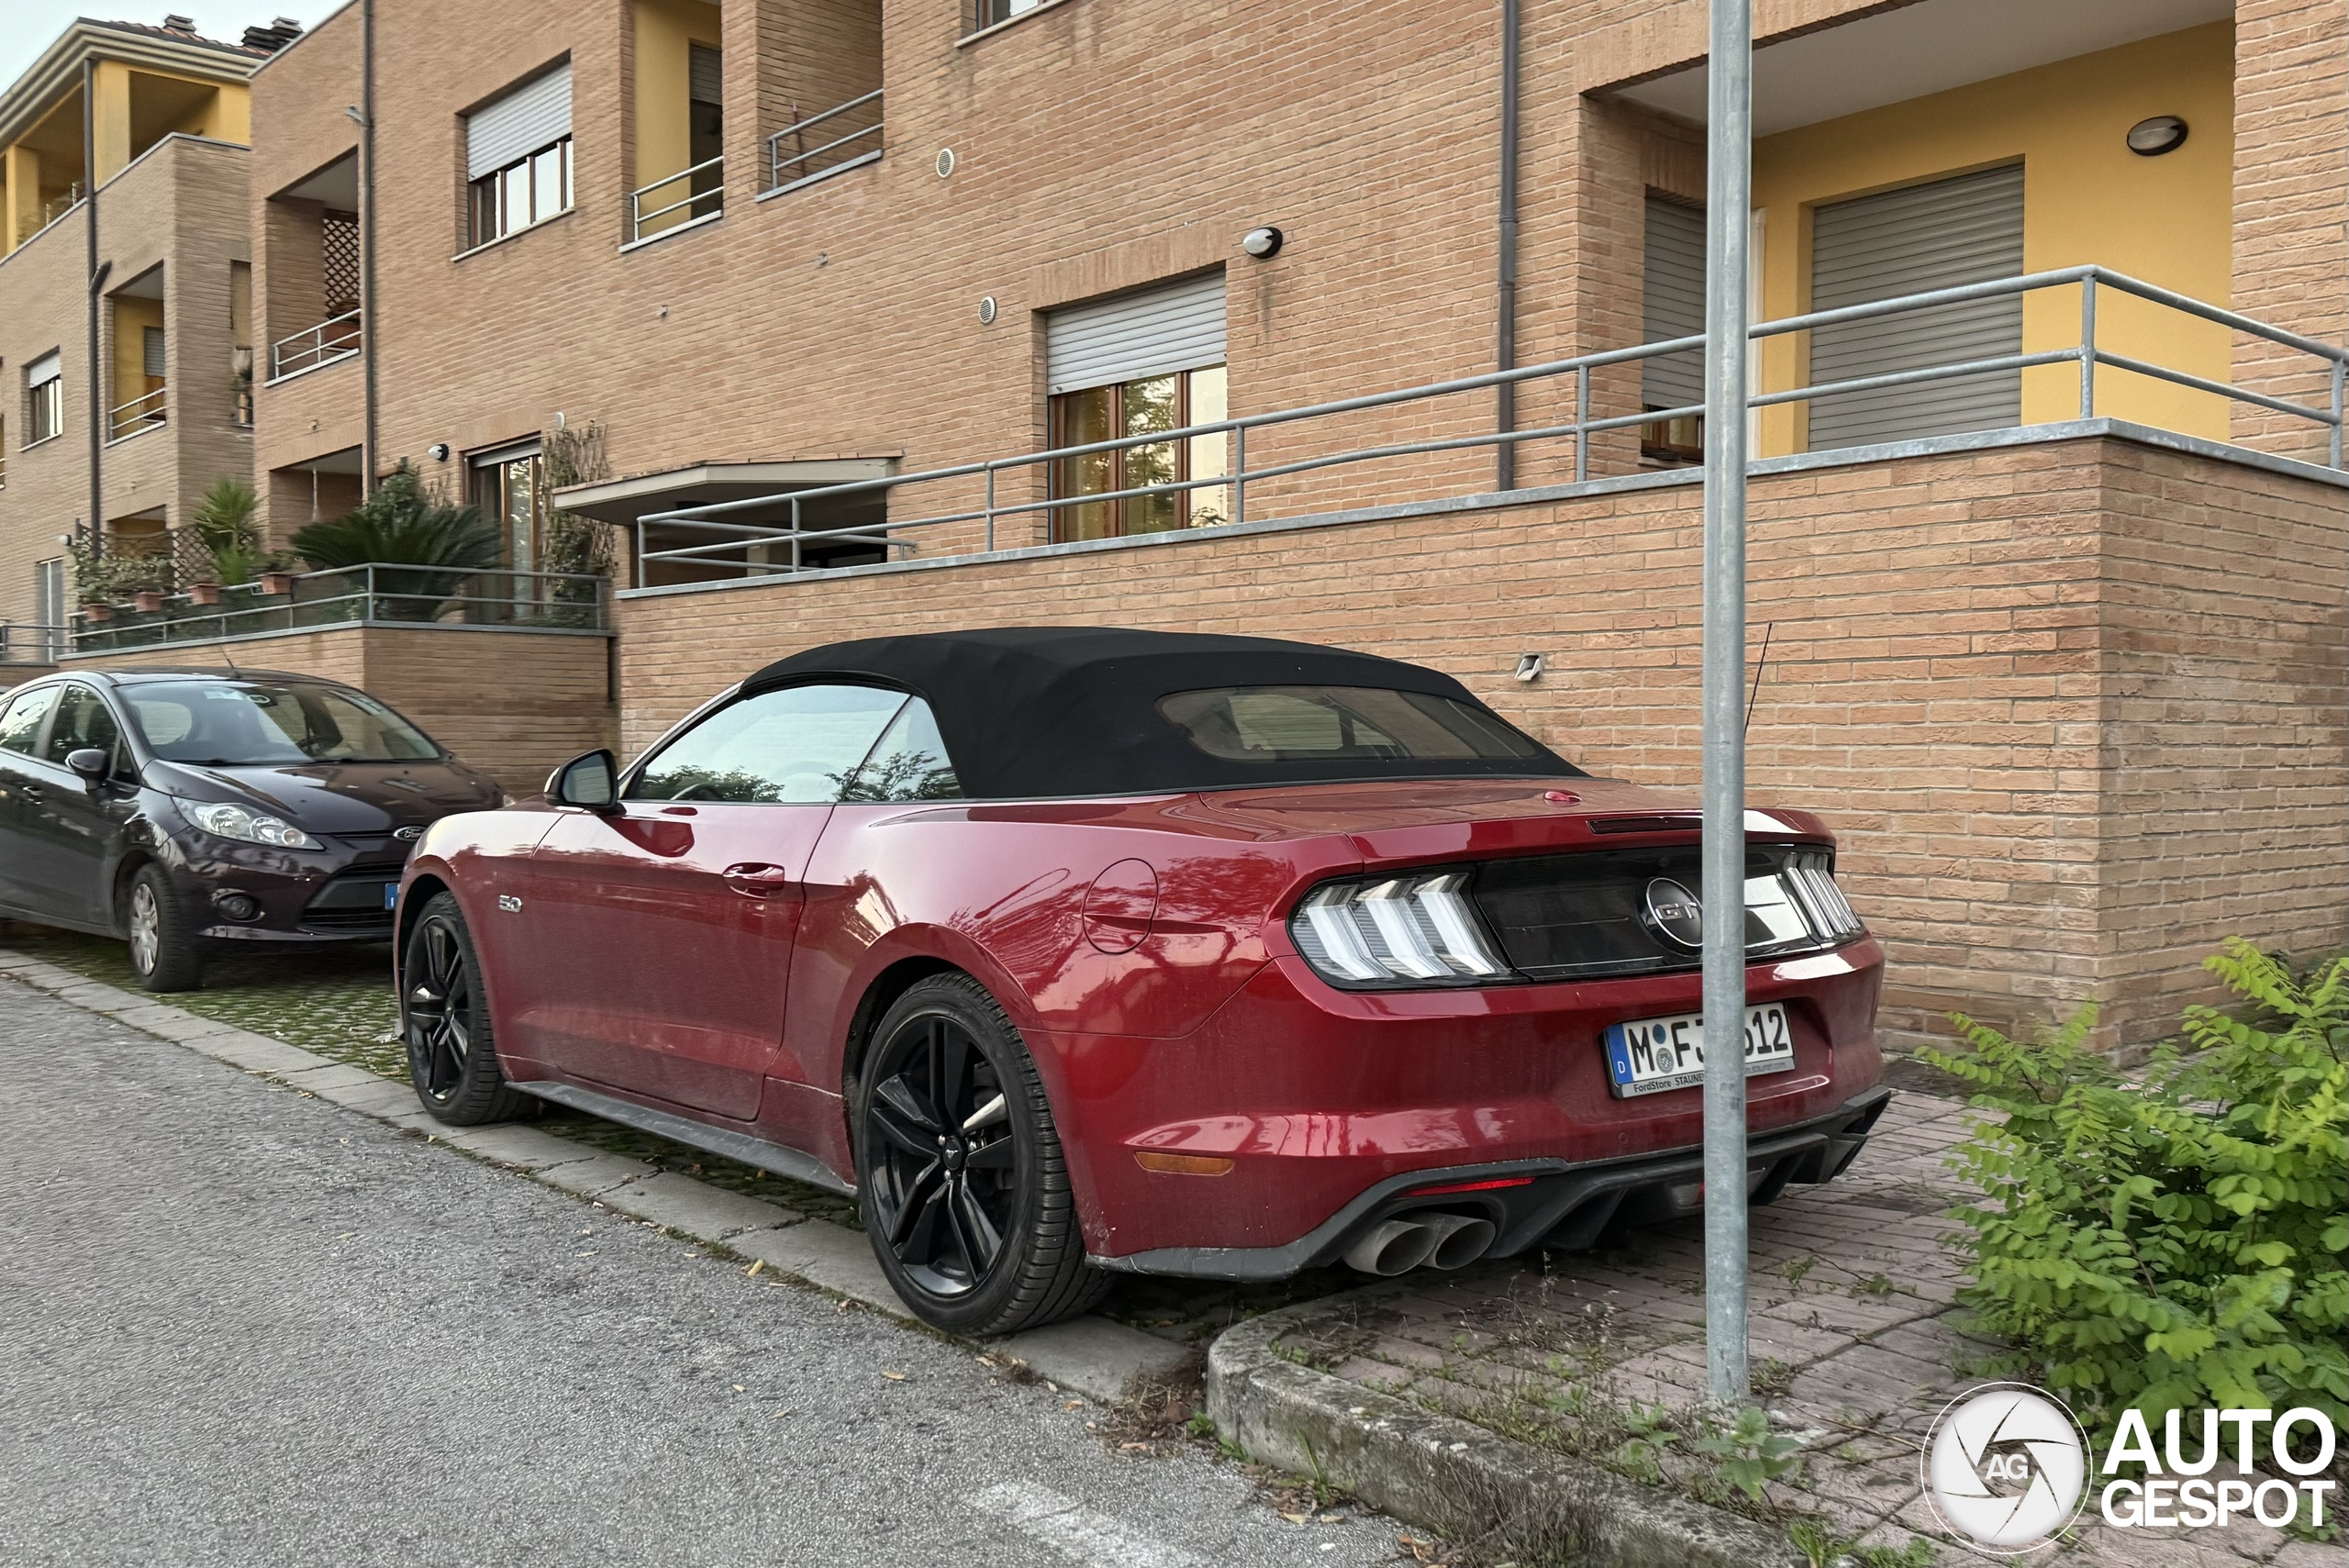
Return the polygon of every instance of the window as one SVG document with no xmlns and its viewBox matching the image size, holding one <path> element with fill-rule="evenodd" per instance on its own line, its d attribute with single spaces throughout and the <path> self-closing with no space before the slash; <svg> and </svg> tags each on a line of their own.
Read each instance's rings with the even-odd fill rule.
<svg viewBox="0 0 2349 1568">
<path fill-rule="evenodd" d="M 918 698 L 908 699 L 841 796 L 842 802 L 903 802 L 962 798 L 963 794 L 929 704 Z"/>
<path fill-rule="evenodd" d="M 234 393 L 233 422 L 243 427 L 253 424 L 252 374 L 253 371 L 251 293 L 251 268 L 250 262 L 233 261 L 229 265 L 229 323 L 232 342 L 230 370 Z"/>
<path fill-rule="evenodd" d="M 480 454 L 472 459 L 475 479 L 474 502 L 487 520 L 499 528 L 505 542 L 505 564 L 518 572 L 535 572 L 547 511 L 541 453 L 535 444 L 527 449 Z"/>
<path fill-rule="evenodd" d="M 1222 760 L 1264 762 L 1334 760 L 1526 760 L 1548 758 L 1539 744 L 1489 713 L 1442 695 L 1388 689 L 1305 686 L 1268 686 L 1212 689 L 1168 695 L 1157 704 L 1160 714 L 1200 751 Z"/>
<path fill-rule="evenodd" d="M 1224 277 L 1219 272 L 1052 313 L 1045 321 L 1052 445 L 1057 448 L 1085 445 L 1223 420 L 1227 416 Z M 1229 473 L 1229 437 L 1220 433 L 1063 458 L 1052 465 L 1054 499 L 1218 478 Z M 1228 486 L 1213 486 L 1054 508 L 1054 540 L 1097 539 L 1211 525 L 1229 518 Z"/>
<path fill-rule="evenodd" d="M 1653 343 L 1703 334 L 1706 326 L 1707 223 L 1704 208 L 1653 193 L 1646 198 L 1643 289 L 1643 341 Z M 1651 412 L 1705 404 L 1703 350 L 1690 350 L 1642 361 L 1643 410 Z M 1703 457 L 1703 416 L 1695 414 L 1641 426 L 1641 455 L 1650 462 L 1675 466 L 1700 462 Z"/>
<path fill-rule="evenodd" d="M 66 687 L 41 752 L 47 761 L 63 766 L 72 751 L 83 749 L 95 749 L 107 752 L 110 762 L 118 761 L 119 728 L 113 714 L 98 693 L 88 687 L 75 683 Z"/>
<path fill-rule="evenodd" d="M 266 765 L 283 763 L 422 761 L 442 756 L 437 745 L 394 711 L 362 693 L 306 682 L 240 681 L 166 681 L 128 686 L 124 692 L 135 727 L 162 760 L 208 765 Z"/>
<path fill-rule="evenodd" d="M 573 204 L 570 68 L 566 63 L 466 117 L 470 249 L 566 212 Z"/>
<path fill-rule="evenodd" d="M 28 448 L 63 433 L 61 365 L 59 353 L 54 350 L 32 361 L 26 371 L 27 404 L 23 445 Z"/>
<path fill-rule="evenodd" d="M 57 698 L 58 687 L 45 687 L 17 694 L 0 713 L 0 749 L 28 755 L 34 754 L 42 726 Z"/>
<path fill-rule="evenodd" d="M 974 30 L 1006 21 L 1035 8 L 1042 0 L 977 0 Z"/>
<path fill-rule="evenodd" d="M 53 658 L 60 650 L 66 616 L 65 560 L 54 558 L 34 563 L 34 596 L 37 647 L 42 659 Z"/>
<path fill-rule="evenodd" d="M 628 792 L 629 798 L 751 803 L 832 803 L 839 799 L 907 698 L 903 692 L 870 686 L 815 684 L 781 688 L 729 704 L 699 722 L 650 760 Z"/>
</svg>

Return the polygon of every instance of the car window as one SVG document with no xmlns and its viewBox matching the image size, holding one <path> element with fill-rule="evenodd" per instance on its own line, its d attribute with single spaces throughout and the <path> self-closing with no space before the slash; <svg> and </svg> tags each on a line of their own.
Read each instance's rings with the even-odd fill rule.
<svg viewBox="0 0 2349 1568">
<path fill-rule="evenodd" d="M 132 721 L 159 758 L 198 765 L 257 765 L 434 760 L 442 755 L 434 742 L 394 711 L 362 692 L 319 684 L 249 679 L 149 682 L 124 689 Z"/>
<path fill-rule="evenodd" d="M 97 692 L 78 684 L 65 687 L 42 751 L 47 760 L 63 766 L 72 751 L 95 748 L 114 756 L 119 740 L 119 728 L 112 713 Z"/>
<path fill-rule="evenodd" d="M 1205 690 L 1172 695 L 1157 703 L 1159 713 L 1199 750 L 1221 760 L 1269 762 L 1325 760 L 1511 760 L 1543 756 L 1539 744 L 1489 713 L 1442 695 L 1390 689 L 1322 686 L 1262 686 Z"/>
<path fill-rule="evenodd" d="M 779 688 L 729 704 L 704 718 L 651 757 L 627 792 L 629 798 L 766 803 L 829 803 L 837 800 L 907 699 L 905 693 L 871 686 L 815 684 Z"/>
<path fill-rule="evenodd" d="M 962 798 L 963 793 L 929 705 L 920 698 L 910 698 L 905 704 L 841 797 L 849 802 L 895 802 Z"/>
<path fill-rule="evenodd" d="M 43 721 L 56 702 L 59 687 L 45 687 L 17 694 L 0 715 L 0 749 L 30 755 L 35 751 Z"/>
</svg>

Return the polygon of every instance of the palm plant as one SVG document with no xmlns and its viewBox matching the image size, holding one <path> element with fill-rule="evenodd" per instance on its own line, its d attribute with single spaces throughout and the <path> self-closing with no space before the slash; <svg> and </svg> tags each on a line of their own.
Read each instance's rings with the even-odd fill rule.
<svg viewBox="0 0 2349 1568">
<path fill-rule="evenodd" d="M 317 571 L 345 571 L 372 564 L 424 570 L 377 571 L 373 575 L 371 618 L 429 620 L 435 618 L 466 577 L 498 566 L 501 554 L 501 537 L 474 506 L 451 506 L 436 503 L 414 471 L 404 466 L 386 478 L 351 514 L 308 525 L 292 536 L 292 548 Z"/>
<path fill-rule="evenodd" d="M 214 567 L 216 583 L 232 585 L 250 582 L 262 564 L 262 534 L 255 518 L 259 500 L 252 486 L 226 476 L 210 487 L 192 513 L 189 521 Z"/>
</svg>

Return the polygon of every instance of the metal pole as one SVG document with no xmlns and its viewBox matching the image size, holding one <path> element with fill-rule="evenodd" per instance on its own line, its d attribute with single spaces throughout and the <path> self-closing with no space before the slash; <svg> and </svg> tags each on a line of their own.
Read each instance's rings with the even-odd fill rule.
<svg viewBox="0 0 2349 1568">
<path fill-rule="evenodd" d="M 382 329 L 375 284 L 375 7 L 373 0 L 362 0 L 361 25 L 361 93 L 359 137 L 361 287 L 360 349 L 362 358 L 362 497 L 373 494 L 380 466 L 378 349 Z"/>
<path fill-rule="evenodd" d="M 2097 280 L 2091 275 L 2081 280 L 2080 380 L 2080 398 L 2079 417 L 2084 421 L 2094 417 L 2097 320 Z"/>
<path fill-rule="evenodd" d="M 1588 441 L 1591 434 L 1586 427 L 1589 418 L 1590 369 L 1586 364 L 1577 368 L 1575 381 L 1575 479 L 1577 484 L 1588 479 Z"/>
<path fill-rule="evenodd" d="M 1247 464 L 1245 445 L 1246 428 L 1245 425 L 1235 428 L 1232 432 L 1233 442 L 1231 458 L 1233 508 L 1232 522 L 1239 523 L 1246 521 L 1246 472 Z"/>
<path fill-rule="evenodd" d="M 1516 369 L 1517 262 L 1519 218 L 1519 128 L 1520 0 L 1502 0 L 1500 58 L 1499 188 L 1497 358 L 1497 371 Z M 1504 493 L 1516 488 L 1516 443 L 1502 439 L 1496 444 L 1496 490 Z M 1517 384 L 1505 381 L 1497 387 L 1497 433 L 1504 436 L 1515 429 Z"/>
<path fill-rule="evenodd" d="M 1751 0 L 1710 0 L 1703 636 L 1703 1011 L 1706 1046 L 1703 1105 L 1706 1258 L 1706 1327 L 1709 1392 L 1717 1403 L 1741 1402 L 1749 1395 L 1746 1086 L 1742 1049 L 1745 1009 L 1743 700 L 1744 696 L 1748 279 L 1751 191 Z"/>
</svg>

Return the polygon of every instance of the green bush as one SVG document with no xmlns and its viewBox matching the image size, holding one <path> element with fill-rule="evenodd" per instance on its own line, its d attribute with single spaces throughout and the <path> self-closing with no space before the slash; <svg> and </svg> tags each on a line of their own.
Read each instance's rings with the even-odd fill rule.
<svg viewBox="0 0 2349 1568">
<path fill-rule="evenodd" d="M 2003 1114 L 1980 1119 L 1952 1162 L 1985 1191 L 1989 1206 L 1953 1211 L 1968 1229 L 1972 1280 L 1961 1297 L 1985 1329 L 2016 1347 L 1994 1370 L 2032 1378 L 2072 1403 L 2101 1451 L 2126 1408 L 2140 1408 L 2156 1433 L 2170 1408 L 2313 1407 L 2349 1426 L 2349 959 L 2334 960 L 2299 978 L 2281 962 L 2236 939 L 2206 963 L 2249 1006 L 2188 1010 L 2185 1050 L 2165 1045 L 2142 1077 L 2128 1079 L 2086 1044 L 2096 1016 L 2089 1007 L 2026 1043 L 1960 1017 L 1969 1051 L 1923 1051 L 1927 1060 L 1976 1086 L 1975 1106 Z"/>
<path fill-rule="evenodd" d="M 210 487 L 192 512 L 189 520 L 212 563 L 214 582 L 232 585 L 249 583 L 261 568 L 262 538 L 256 517 L 258 496 L 252 486 L 226 476 Z"/>
<path fill-rule="evenodd" d="M 291 538 L 292 548 L 318 571 L 338 571 L 373 563 L 440 569 L 430 571 L 377 571 L 371 618 L 431 620 L 467 577 L 498 566 L 503 545 L 496 528 L 484 521 L 477 507 L 437 505 L 413 470 L 404 467 L 388 476 L 351 514 L 305 526 Z"/>
</svg>

